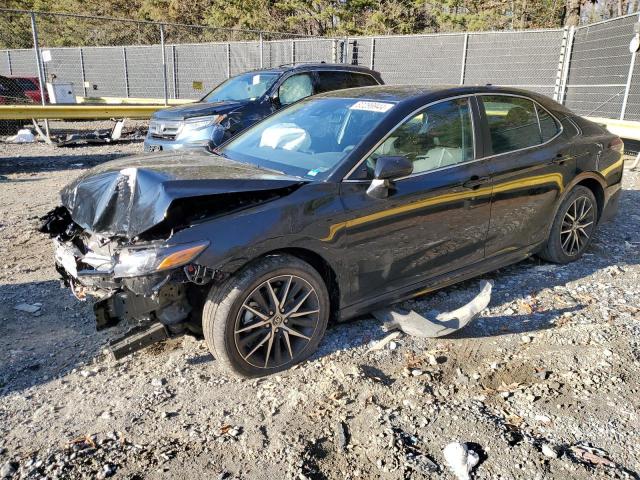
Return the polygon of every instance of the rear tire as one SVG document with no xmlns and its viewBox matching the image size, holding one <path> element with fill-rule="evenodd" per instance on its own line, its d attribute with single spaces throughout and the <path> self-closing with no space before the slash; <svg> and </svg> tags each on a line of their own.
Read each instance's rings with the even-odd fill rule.
<svg viewBox="0 0 640 480">
<path fill-rule="evenodd" d="M 599 212 L 596 199 L 592 191 L 586 187 L 578 185 L 564 199 L 557 212 L 552 225 L 547 242 L 540 255 L 543 259 L 556 263 L 565 264 L 574 261 L 580 258 L 588 247 L 595 232 Z"/>
<path fill-rule="evenodd" d="M 205 302 L 202 318 L 204 336 L 208 346 L 216 359 L 228 370 L 245 377 L 258 377 L 284 370 L 308 358 L 317 348 L 325 332 L 330 312 L 330 302 L 326 286 L 321 276 L 312 266 L 296 257 L 288 255 L 267 256 L 254 262 L 219 285 L 212 288 Z"/>
</svg>

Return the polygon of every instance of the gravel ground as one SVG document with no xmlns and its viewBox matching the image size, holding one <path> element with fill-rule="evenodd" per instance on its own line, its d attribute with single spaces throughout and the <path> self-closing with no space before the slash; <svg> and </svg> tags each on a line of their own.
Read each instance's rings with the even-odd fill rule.
<svg viewBox="0 0 640 480">
<path fill-rule="evenodd" d="M 532 479 L 637 478 L 640 471 L 639 406 L 640 354 L 640 174 L 626 171 L 620 216 L 600 228 L 597 238 L 582 261 L 559 267 L 534 258 L 483 277 L 495 281 L 491 305 L 470 326 L 445 339 L 432 340 L 400 337 L 380 351 L 368 351 L 370 342 L 386 336 L 377 320 L 367 318 L 330 328 L 318 352 L 307 362 L 284 373 L 259 380 L 242 380 L 225 375 L 209 353 L 202 339 L 190 337 L 164 342 L 117 363 L 102 351 L 111 331 L 96 333 L 90 304 L 77 302 L 56 280 L 50 241 L 34 231 L 38 218 L 57 203 L 57 190 L 91 165 L 141 151 L 141 143 L 60 149 L 42 145 L 0 145 L 0 477 L 27 478 L 268 478 L 451 478 L 442 450 L 451 441 L 465 442 L 481 457 L 471 476 L 478 479 Z M 444 289 L 405 306 L 423 311 L 452 309 L 471 299 L 478 291 L 478 279 Z M 21 302 L 41 305 L 35 314 L 14 309 Z"/>
</svg>

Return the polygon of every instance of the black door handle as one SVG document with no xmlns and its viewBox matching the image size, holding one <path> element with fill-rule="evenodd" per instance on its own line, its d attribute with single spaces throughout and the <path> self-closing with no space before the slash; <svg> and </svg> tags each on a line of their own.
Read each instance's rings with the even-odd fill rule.
<svg viewBox="0 0 640 480">
<path fill-rule="evenodd" d="M 485 176 L 481 177 L 475 175 L 461 185 L 465 188 L 474 189 L 478 189 L 480 186 L 489 181 L 489 177 Z"/>
</svg>

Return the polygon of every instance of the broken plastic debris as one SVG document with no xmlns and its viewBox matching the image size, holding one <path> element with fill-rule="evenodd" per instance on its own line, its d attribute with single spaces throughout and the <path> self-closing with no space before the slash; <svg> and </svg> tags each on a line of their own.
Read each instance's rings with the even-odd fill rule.
<svg viewBox="0 0 640 480">
<path fill-rule="evenodd" d="M 20 129 L 17 134 L 6 139 L 6 143 L 31 143 L 35 142 L 35 137 L 32 132 L 28 129 Z"/>
<path fill-rule="evenodd" d="M 465 305 L 455 310 L 437 315 L 435 319 L 429 319 L 412 310 L 407 314 L 391 309 L 384 309 L 373 312 L 373 316 L 384 323 L 384 329 L 389 330 L 398 329 L 412 336 L 431 338 L 445 336 L 463 328 L 484 309 L 488 306 L 491 298 L 492 284 L 486 281 L 480 281 L 481 291 L 474 299 Z"/>
<path fill-rule="evenodd" d="M 459 480 L 470 480 L 470 473 L 475 466 L 479 463 L 479 455 L 474 451 L 468 448 L 466 444 L 458 442 L 451 442 L 443 450 L 444 457 L 451 471 L 456 477 Z"/>
</svg>

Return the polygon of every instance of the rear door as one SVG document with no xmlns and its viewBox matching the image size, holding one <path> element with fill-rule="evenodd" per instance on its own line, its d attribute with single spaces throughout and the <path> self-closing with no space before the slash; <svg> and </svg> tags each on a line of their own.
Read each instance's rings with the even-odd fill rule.
<svg viewBox="0 0 640 480">
<path fill-rule="evenodd" d="M 567 180 L 575 175 L 575 160 L 561 135 L 562 126 L 549 112 L 536 102 L 524 96 L 483 94 L 478 95 L 488 157 L 487 162 L 493 181 L 493 191 L 491 211 L 491 220 L 486 246 L 486 257 L 518 250 L 542 241 L 546 238 L 547 228 L 553 216 L 556 203 Z"/>
<path fill-rule="evenodd" d="M 491 190 L 488 170 L 483 160 L 476 160 L 477 144 L 474 150 L 474 99 L 469 96 L 437 102 L 413 114 L 397 127 L 352 173 L 342 184 L 341 195 L 346 209 L 351 216 L 345 223 L 347 229 L 345 254 L 352 269 L 350 298 L 353 303 L 389 293 L 420 282 L 428 278 L 466 266 L 482 259 L 484 255 L 484 245 L 489 223 Z M 366 192 L 377 157 L 384 155 L 403 155 L 413 162 L 414 170 L 412 175 L 395 181 L 389 196 L 384 199 L 371 198 Z"/>
</svg>

